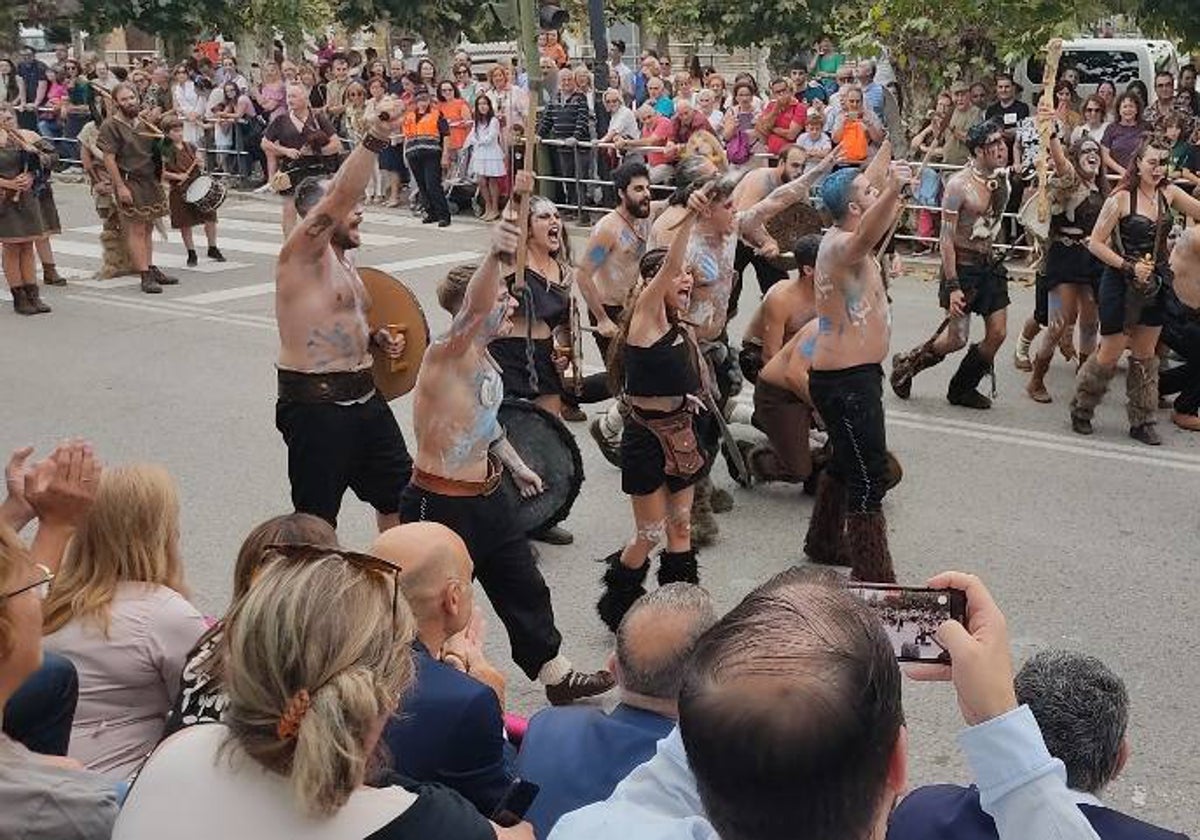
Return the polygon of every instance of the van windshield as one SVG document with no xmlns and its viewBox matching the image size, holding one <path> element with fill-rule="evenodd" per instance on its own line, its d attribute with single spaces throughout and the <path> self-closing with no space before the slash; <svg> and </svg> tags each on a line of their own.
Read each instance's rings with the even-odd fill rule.
<svg viewBox="0 0 1200 840">
<path fill-rule="evenodd" d="M 1070 68 L 1078 70 L 1080 84 L 1096 85 L 1105 80 L 1120 86 L 1139 78 L 1139 62 L 1137 53 L 1129 51 L 1094 51 L 1090 50 L 1078 51 L 1065 50 L 1060 61 L 1060 70 Z M 1029 59 L 1028 73 L 1029 79 L 1041 79 L 1044 72 L 1044 60 L 1041 56 Z"/>
</svg>

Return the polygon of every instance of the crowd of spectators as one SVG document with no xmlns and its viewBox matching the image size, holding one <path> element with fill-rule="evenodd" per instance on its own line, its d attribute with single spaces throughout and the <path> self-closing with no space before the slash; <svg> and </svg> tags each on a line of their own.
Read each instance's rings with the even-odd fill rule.
<svg viewBox="0 0 1200 840">
<path fill-rule="evenodd" d="M 745 840 L 801 835 L 826 840 L 933 838 L 1183 838 L 1103 805 L 1098 797 L 1130 762 L 1130 698 L 1120 678 L 1095 658 L 1068 651 L 1042 650 L 1014 675 L 1005 618 L 979 579 L 951 571 L 928 582 L 965 591 L 966 625 L 950 621 L 933 630 L 953 664 L 921 667 L 910 677 L 952 680 L 966 728 L 959 737 L 975 786 L 936 785 L 907 792 L 908 744 L 897 663 L 882 622 L 826 572 L 793 568 L 760 585 L 722 617 L 704 589 L 684 582 L 664 586 L 634 603 L 616 631 L 610 663 L 619 685 L 615 707 L 546 707 L 527 720 L 509 713 L 505 677 L 483 654 L 484 625 L 474 601 L 472 558 L 460 537 L 438 523 L 411 523 L 382 532 L 365 555 L 341 547 L 330 524 L 302 513 L 274 517 L 249 533 L 233 565 L 232 602 L 223 618 L 205 618 L 192 604 L 179 537 L 179 497 L 169 472 L 149 463 L 104 468 L 88 443 L 70 440 L 40 460 L 27 448 L 13 453 L 6 469 L 8 496 L 0 507 L 0 819 L 6 836 L 52 840 L 231 837 L 468 840 L 491 838 L 691 838 Z M 17 534 L 28 526 L 34 535 L 27 547 Z"/>
</svg>

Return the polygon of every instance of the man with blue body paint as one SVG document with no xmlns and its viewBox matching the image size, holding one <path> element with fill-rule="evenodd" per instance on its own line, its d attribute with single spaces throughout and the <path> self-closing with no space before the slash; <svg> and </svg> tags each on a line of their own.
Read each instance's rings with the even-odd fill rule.
<svg viewBox="0 0 1200 840">
<path fill-rule="evenodd" d="M 809 388 L 814 407 L 824 419 L 831 446 L 830 460 L 821 475 L 805 542 L 805 553 L 813 562 L 851 567 L 854 579 L 877 582 L 895 582 L 882 507 L 889 472 L 882 400 L 882 362 L 888 352 L 890 340 L 890 309 L 882 274 L 875 250 L 901 211 L 901 189 L 912 177 L 907 165 L 892 163 L 886 176 L 874 180 L 856 168 L 843 169 L 826 178 L 820 193 L 836 224 L 825 234 L 818 252 L 814 282 L 818 317 L 817 336 L 812 348 Z"/>
</svg>

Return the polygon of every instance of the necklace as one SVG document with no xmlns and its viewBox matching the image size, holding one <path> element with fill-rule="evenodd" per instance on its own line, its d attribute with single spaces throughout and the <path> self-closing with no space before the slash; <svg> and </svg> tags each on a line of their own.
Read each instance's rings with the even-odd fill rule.
<svg viewBox="0 0 1200 840">
<path fill-rule="evenodd" d="M 973 162 L 968 169 L 972 176 L 980 182 L 985 185 L 989 192 L 995 192 L 998 186 L 998 179 L 994 174 L 990 175 L 986 175 L 978 171 L 976 166 Z"/>
</svg>

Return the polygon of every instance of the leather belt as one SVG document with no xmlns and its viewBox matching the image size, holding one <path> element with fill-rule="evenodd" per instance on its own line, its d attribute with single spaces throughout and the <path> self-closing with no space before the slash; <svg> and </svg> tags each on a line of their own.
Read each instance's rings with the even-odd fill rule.
<svg viewBox="0 0 1200 840">
<path fill-rule="evenodd" d="M 481 481 L 454 479 L 427 472 L 419 468 L 414 467 L 411 478 L 411 483 L 421 489 L 439 495 L 453 497 L 474 497 L 490 495 L 499 485 L 504 471 L 496 455 L 489 452 L 487 477 Z"/>
<path fill-rule="evenodd" d="M 355 371 L 343 371 L 324 373 L 309 373 L 278 369 L 278 393 L 280 401 L 302 403 L 348 402 L 362 399 L 371 393 L 375 386 L 370 367 Z"/>
</svg>

